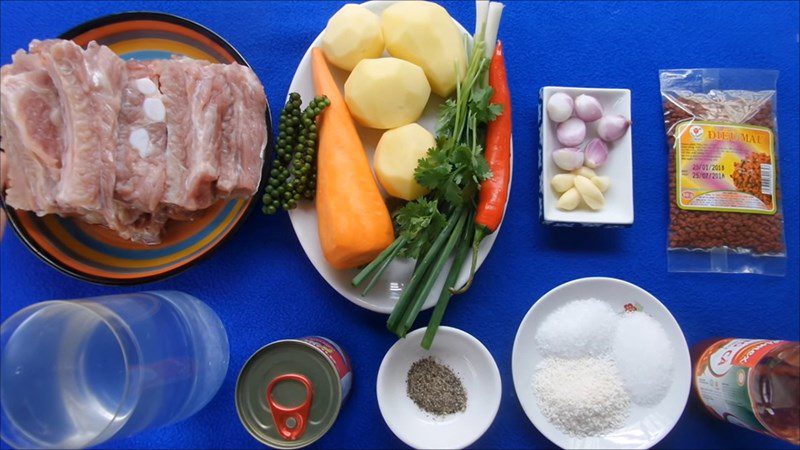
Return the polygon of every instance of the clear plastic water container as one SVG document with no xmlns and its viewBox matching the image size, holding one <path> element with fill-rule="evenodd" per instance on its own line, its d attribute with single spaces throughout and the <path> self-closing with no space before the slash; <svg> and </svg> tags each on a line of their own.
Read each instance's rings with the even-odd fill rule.
<svg viewBox="0 0 800 450">
<path fill-rule="evenodd" d="M 229 360 L 229 348 L 226 332 L 218 316 L 204 303 L 189 295 L 174 290 L 97 297 L 68 301 L 46 301 L 29 306 L 10 317 L 0 327 L 0 405 L 0 437 L 10 446 L 20 448 L 78 448 L 94 446 L 113 438 L 126 437 L 148 428 L 156 428 L 188 418 L 207 404 L 217 392 L 226 374 Z"/>
</svg>

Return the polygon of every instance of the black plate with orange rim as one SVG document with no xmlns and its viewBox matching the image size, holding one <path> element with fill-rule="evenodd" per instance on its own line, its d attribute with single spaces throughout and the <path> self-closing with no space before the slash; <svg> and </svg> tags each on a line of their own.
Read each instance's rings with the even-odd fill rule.
<svg viewBox="0 0 800 450">
<path fill-rule="evenodd" d="M 113 231 L 101 225 L 92 225 L 75 218 L 68 218 L 51 215 L 40 217 L 29 211 L 16 210 L 3 203 L 13 229 L 31 251 L 58 270 L 83 280 L 102 284 L 129 285 L 157 281 L 181 272 L 208 255 L 234 234 L 258 202 L 257 195 L 246 199 L 235 199 L 217 202 L 192 221 L 168 221 L 162 242 L 157 245 L 138 244 L 121 238 Z M 93 40 L 108 47 L 123 58 L 140 60 L 167 59 L 176 54 L 212 62 L 248 64 L 233 46 L 212 31 L 192 21 L 173 15 L 154 12 L 128 12 L 106 16 L 84 23 L 62 34 L 60 39 L 70 39 L 83 47 Z M 264 160 L 268 159 L 273 143 L 270 109 L 267 104 L 266 117 L 268 140 L 262 154 Z M 266 181 L 264 164 L 258 193 Z"/>
</svg>

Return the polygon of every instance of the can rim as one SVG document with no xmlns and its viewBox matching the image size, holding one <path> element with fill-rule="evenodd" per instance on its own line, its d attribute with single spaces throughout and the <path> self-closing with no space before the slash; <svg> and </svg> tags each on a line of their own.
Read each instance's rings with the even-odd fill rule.
<svg viewBox="0 0 800 450">
<path fill-rule="evenodd" d="M 340 412 L 343 401 L 342 394 L 343 396 L 342 387 L 337 368 L 331 359 L 325 353 L 315 346 L 300 338 L 296 339 L 283 339 L 271 342 L 261 347 L 250 355 L 240 370 L 238 375 L 234 394 L 234 398 L 237 415 L 244 429 L 255 439 L 259 442 L 272 448 L 287 449 L 294 449 L 306 447 L 314 443 L 325 435 L 330 429 L 336 421 Z M 297 343 L 313 350 L 317 353 L 322 356 L 338 381 L 336 385 L 339 401 L 332 418 L 317 436 L 302 445 L 294 447 L 275 447 L 260 436 L 253 432 L 243 416 L 243 409 L 239 401 L 240 386 L 242 383 L 242 376 L 245 370 L 254 359 L 254 358 L 267 349 L 277 345 L 287 343 Z"/>
</svg>

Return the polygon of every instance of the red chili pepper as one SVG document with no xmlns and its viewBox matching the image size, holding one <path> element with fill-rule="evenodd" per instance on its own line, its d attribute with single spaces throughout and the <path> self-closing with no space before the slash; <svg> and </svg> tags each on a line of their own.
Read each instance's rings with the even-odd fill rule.
<svg viewBox="0 0 800 450">
<path fill-rule="evenodd" d="M 463 293 L 470 287 L 475 273 L 477 264 L 478 246 L 484 237 L 496 231 L 502 220 L 508 195 L 511 167 L 510 152 L 512 127 L 511 118 L 511 103 L 503 52 L 502 43 L 498 41 L 492 57 L 489 69 L 489 84 L 493 91 L 490 103 L 502 105 L 502 113 L 487 125 L 486 143 L 484 156 L 492 172 L 492 177 L 482 182 L 479 193 L 479 200 L 474 221 L 476 227 L 476 231 L 473 243 L 473 251 L 470 275 L 465 285 L 453 293 Z"/>
</svg>

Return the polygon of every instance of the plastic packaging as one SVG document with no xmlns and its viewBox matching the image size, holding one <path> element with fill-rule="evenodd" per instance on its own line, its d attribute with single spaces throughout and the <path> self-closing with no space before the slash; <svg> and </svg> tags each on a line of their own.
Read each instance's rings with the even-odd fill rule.
<svg viewBox="0 0 800 450">
<path fill-rule="evenodd" d="M 669 155 L 669 179 L 670 219 L 668 243 L 668 271 L 681 272 L 755 273 L 781 276 L 785 274 L 786 254 L 783 219 L 780 201 L 776 104 L 777 71 L 746 69 L 680 69 L 660 71 L 660 82 Z"/>
<path fill-rule="evenodd" d="M 188 418 L 208 403 L 221 386 L 228 368 L 229 350 L 226 332 L 217 315 L 207 306 L 195 298 L 181 292 L 162 291 L 99 297 L 70 301 L 46 301 L 29 306 L 11 316 L 0 327 L 0 392 L 3 396 L 0 414 L 0 438 L 14 448 L 81 448 L 98 445 L 112 438 L 126 437 L 145 429 L 162 426 Z"/>
</svg>

